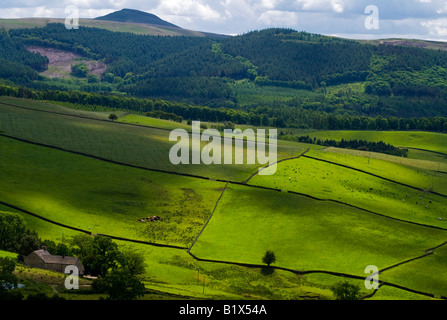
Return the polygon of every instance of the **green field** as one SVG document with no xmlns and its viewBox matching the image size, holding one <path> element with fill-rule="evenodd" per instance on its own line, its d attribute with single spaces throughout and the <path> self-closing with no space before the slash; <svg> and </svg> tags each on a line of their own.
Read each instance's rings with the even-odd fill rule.
<svg viewBox="0 0 447 320">
<path fill-rule="evenodd" d="M 417 160 L 380 154 L 368 153 L 368 155 L 381 155 L 381 157 L 369 157 L 364 154 L 360 155 L 361 151 L 352 155 L 342 152 L 339 153 L 334 147 L 329 150 L 320 151 L 314 150 L 310 151 L 306 155 L 319 159 L 325 160 L 373 174 L 388 179 L 404 184 L 419 188 L 426 191 L 434 191 L 442 194 L 447 195 L 447 180 L 445 175 L 437 170 L 446 167 L 447 163 L 435 162 L 421 162 Z M 432 165 L 431 171 L 429 164 Z"/>
<path fill-rule="evenodd" d="M 406 166 L 423 169 L 427 169 L 431 171 L 447 172 L 447 163 L 444 156 L 430 152 L 421 151 L 417 150 L 409 150 L 409 156 L 408 158 L 373 152 L 350 149 L 345 149 L 330 147 L 324 149 L 330 154 L 346 154 L 355 156 L 360 157 L 368 158 L 368 161 L 372 159 L 385 160 L 383 161 L 400 164 Z M 355 158 L 364 163 L 365 161 L 359 158 Z"/>
<path fill-rule="evenodd" d="M 447 262 L 447 248 L 444 246 L 437 249 L 435 249 L 433 254 L 421 259 L 416 260 L 401 266 L 399 268 L 387 270 L 382 274 L 381 279 L 392 283 L 398 283 L 404 286 L 412 288 L 420 291 L 431 292 L 438 297 L 442 295 L 445 296 L 447 285 L 447 278 L 444 272 L 441 271 L 442 266 L 445 266 Z"/>
<path fill-rule="evenodd" d="M 316 132 L 309 133 L 310 137 L 324 140 L 329 139 L 340 141 L 343 137 L 346 140 L 355 140 L 353 139 L 372 141 L 377 142 L 382 141 L 398 147 L 416 148 L 441 153 L 447 155 L 447 135 L 442 133 L 421 132 L 407 131 L 320 131 Z"/>
<path fill-rule="evenodd" d="M 447 204 L 447 198 L 406 187 L 389 181 L 347 168 L 306 158 L 299 159 L 280 163 L 276 174 L 272 176 L 256 176 L 249 183 L 260 186 L 266 186 L 280 190 L 291 191 L 308 195 L 321 199 L 334 200 L 394 218 L 412 222 L 436 226 L 447 229 L 447 218 L 445 208 Z"/>
<path fill-rule="evenodd" d="M 369 299 L 425 299 L 447 295 L 444 272 L 446 245 L 435 248 L 432 253 L 414 261 L 407 261 L 425 254 L 426 250 L 444 244 L 447 240 L 447 198 L 447 181 L 441 156 L 425 159 L 400 158 L 387 155 L 317 146 L 278 140 L 279 159 L 295 157 L 306 151 L 305 156 L 280 162 L 274 175 L 254 175 L 246 185 L 239 184 L 256 171 L 259 165 L 175 166 L 166 161 L 173 142 L 169 141 L 169 131 L 176 128 L 190 129 L 188 125 L 117 111 L 118 123 L 107 120 L 110 112 L 81 110 L 75 106 L 0 97 L 0 101 L 18 106 L 0 105 L 0 133 L 12 137 L 0 136 L 0 202 L 0 211 L 20 212 L 25 219 L 28 227 L 38 232 L 41 238 L 62 242 L 79 233 L 68 227 L 78 228 L 88 233 L 119 237 L 118 245 L 143 252 L 147 266 L 143 279 L 148 292 L 143 299 L 333 299 L 330 286 L 344 279 L 337 273 L 356 278 L 364 295 L 371 293 L 362 286 L 365 266 L 375 265 L 380 269 L 390 268 L 381 273 L 380 280 L 424 293 L 419 294 L 385 284 Z M 368 132 L 363 136 L 370 140 L 387 138 L 398 145 L 442 152 L 446 147 L 444 136 L 430 133 L 376 133 Z M 266 250 L 274 250 L 277 259 L 272 270 L 267 270 L 261 260 Z M 359 132 L 339 132 L 334 136 L 316 132 L 323 137 L 352 139 Z M 11 208 L 7 204 L 26 210 L 65 226 L 60 226 Z M 97 299 L 95 295 L 64 293 L 68 299 Z M 44 275 L 49 278 L 44 290 L 50 291 L 59 277 Z M 158 215 L 163 219 L 157 222 L 139 222 L 141 218 Z M 30 282 L 33 276 L 26 272 L 21 275 Z M 179 175 L 179 173 L 200 175 L 204 178 Z M 148 244 L 135 243 L 130 240 L 142 240 Z M 35 290 L 37 283 L 27 282 Z M 231 180 L 224 191 L 225 180 Z"/>
<path fill-rule="evenodd" d="M 91 232 L 161 243 L 185 246 L 189 245 L 194 234 L 198 232 L 211 211 L 223 185 L 222 183 L 188 178 L 147 171 L 111 164 L 105 162 L 0 137 L 2 154 L 0 164 L 3 184 L 0 188 L 0 197 L 3 201 L 33 212 L 37 212 L 45 218 Z M 163 220 L 163 224 L 152 223 L 142 223 L 137 220 L 151 216 L 160 216 Z"/>
<path fill-rule="evenodd" d="M 276 254 L 279 266 L 303 271 L 316 270 L 338 272 L 362 276 L 367 265 L 375 265 L 380 269 L 390 266 L 398 262 L 423 254 L 426 249 L 443 242 L 446 238 L 447 232 L 411 225 L 370 214 L 347 206 L 321 201 L 286 193 L 271 195 L 272 191 L 261 190 L 242 186 L 230 186 L 225 193 L 211 221 L 193 248 L 192 253 L 201 258 L 258 264 L 265 250 L 273 250 Z"/>
</svg>

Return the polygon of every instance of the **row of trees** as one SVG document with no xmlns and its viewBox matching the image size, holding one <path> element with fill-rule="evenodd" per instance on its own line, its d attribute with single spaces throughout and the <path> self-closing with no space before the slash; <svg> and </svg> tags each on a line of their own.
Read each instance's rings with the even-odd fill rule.
<svg viewBox="0 0 447 320">
<path fill-rule="evenodd" d="M 180 123 L 183 121 L 183 117 L 179 116 L 176 115 L 172 113 L 168 113 L 160 110 L 156 110 L 156 111 L 147 112 L 144 114 L 148 117 L 156 118 L 165 120 L 169 120 Z"/>
<path fill-rule="evenodd" d="M 388 154 L 403 157 L 408 157 L 408 149 L 399 148 L 394 146 L 390 144 L 384 143 L 383 141 L 375 142 L 353 139 L 355 140 L 348 140 L 342 139 L 338 141 L 330 139 L 321 140 L 323 139 L 312 138 L 308 136 L 301 136 L 297 138 L 298 142 L 314 144 L 331 147 L 343 148 L 375 152 Z"/>
<path fill-rule="evenodd" d="M 236 124 L 247 124 L 255 126 L 270 126 L 282 128 L 291 127 L 320 129 L 325 130 L 420 130 L 442 132 L 447 132 L 447 116 L 408 118 L 386 117 L 378 116 L 374 117 L 345 115 L 335 115 L 331 113 L 290 106 L 252 108 L 245 110 L 221 107 L 215 108 L 187 104 L 187 103 L 157 99 L 147 99 L 124 97 L 112 95 L 74 91 L 46 90 L 34 90 L 23 87 L 16 87 L 0 85 L 0 95 L 12 96 L 22 98 L 67 102 L 85 106 L 100 106 L 112 110 L 125 110 L 143 114 L 147 112 L 161 111 L 166 114 L 173 114 L 186 120 L 197 120 L 209 122 L 219 122 L 230 121 Z"/>
</svg>

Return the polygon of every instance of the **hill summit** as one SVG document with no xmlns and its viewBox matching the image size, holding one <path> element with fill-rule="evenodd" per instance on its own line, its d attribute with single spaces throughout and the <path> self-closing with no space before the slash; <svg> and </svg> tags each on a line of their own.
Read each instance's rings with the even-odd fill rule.
<svg viewBox="0 0 447 320">
<path fill-rule="evenodd" d="M 95 18 L 94 20 L 99 20 L 120 22 L 131 23 L 135 23 L 155 25 L 166 27 L 181 28 L 160 18 L 153 14 L 137 10 L 131 9 L 122 9 L 122 10 L 111 13 L 107 15 Z"/>
</svg>

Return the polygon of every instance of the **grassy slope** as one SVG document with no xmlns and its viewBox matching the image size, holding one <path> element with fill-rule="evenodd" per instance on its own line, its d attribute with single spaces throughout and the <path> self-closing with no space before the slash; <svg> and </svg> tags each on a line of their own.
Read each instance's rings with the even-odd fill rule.
<svg viewBox="0 0 447 320">
<path fill-rule="evenodd" d="M 442 194 L 447 195 L 447 180 L 444 174 L 423 168 L 415 167 L 419 161 L 412 159 L 390 156 L 379 159 L 336 152 L 332 152 L 333 148 L 330 150 L 319 151 L 313 150 L 306 155 L 321 159 L 326 160 L 361 170 L 387 178 L 402 183 L 426 190 L 434 191 Z M 437 169 L 439 167 L 434 165 L 433 169 Z M 438 164 L 440 168 L 441 163 Z"/>
<path fill-rule="evenodd" d="M 111 160 L 144 167 L 191 174 L 220 179 L 226 179 L 243 181 L 259 168 L 259 164 L 229 165 L 219 165 L 217 171 L 215 166 L 199 165 L 172 165 L 169 159 L 169 151 L 176 142 L 169 140 L 170 130 L 176 128 L 186 128 L 186 125 L 161 120 L 151 119 L 139 116 L 132 116 L 130 122 L 135 123 L 136 117 L 142 125 L 155 126 L 162 129 L 147 128 L 140 126 L 133 126 L 116 123 L 109 121 L 97 121 L 90 119 L 71 117 L 65 115 L 80 115 L 86 117 L 105 120 L 110 113 L 104 112 L 98 113 L 72 109 L 42 102 L 2 97 L 0 101 L 25 106 L 29 108 L 59 112 L 64 115 L 46 113 L 0 105 L 0 132 L 20 138 L 64 148 L 68 150 L 86 153 Z M 279 142 L 277 156 L 280 160 L 305 151 L 306 145 L 297 143 Z M 233 155 L 237 152 L 245 152 L 244 150 L 233 148 Z M 125 116 L 123 121 L 128 121 L 129 116 Z M 207 143 L 203 141 L 202 146 Z"/>
<path fill-rule="evenodd" d="M 446 296 L 447 290 L 447 277 L 445 276 L 445 272 L 441 271 L 442 266 L 445 266 L 447 262 L 447 245 L 434 250 L 435 253 L 425 258 L 413 261 L 410 263 L 406 264 L 394 269 L 387 270 L 381 275 L 381 279 L 393 283 L 398 283 L 404 286 L 410 287 L 416 290 L 431 292 L 434 294 Z"/>
<path fill-rule="evenodd" d="M 260 264 L 263 253 L 267 250 L 273 250 L 277 258 L 276 266 L 286 267 L 301 270 L 321 270 L 350 273 L 362 276 L 366 266 L 373 264 L 381 269 L 410 258 L 420 255 L 433 244 L 438 245 L 447 239 L 447 232 L 408 224 L 365 213 L 350 207 L 326 202 L 322 202 L 291 194 L 281 193 L 271 196 L 273 192 L 232 185 L 227 190 L 208 226 L 191 251 L 201 258 Z M 439 270 L 443 267 L 438 265 Z"/>
<path fill-rule="evenodd" d="M 436 195 L 429 194 L 346 168 L 306 158 L 279 163 L 276 175 L 271 176 L 256 176 L 249 183 L 272 187 L 277 189 L 293 191 L 310 195 L 322 199 L 330 199 L 339 201 L 391 217 L 414 222 L 447 228 L 447 217 L 444 209 L 447 203 L 447 199 Z M 440 216 L 444 220 L 437 220 Z"/>
<path fill-rule="evenodd" d="M 355 139 L 371 141 L 383 141 L 399 147 L 417 148 L 447 154 L 447 134 L 439 133 L 424 132 L 410 131 L 406 132 L 402 131 L 321 131 L 315 132 L 309 134 L 310 137 L 314 137 L 322 139 L 331 139 L 339 141 L 343 138 L 347 140 Z"/>
<path fill-rule="evenodd" d="M 143 299 L 174 299 L 184 297 L 189 297 L 215 299 L 259 299 L 263 298 L 280 299 L 299 298 L 299 296 L 323 296 L 330 299 L 330 291 L 310 286 L 301 286 L 301 280 L 287 272 L 279 272 L 266 276 L 256 269 L 252 270 L 240 267 L 217 264 L 203 263 L 194 260 L 183 250 L 167 248 L 162 248 L 122 241 L 117 241 L 121 248 L 128 248 L 143 253 L 147 266 L 143 279 L 147 289 L 161 292 L 157 294 L 153 293 L 146 295 Z M 49 239 L 59 242 L 69 238 L 75 232 L 23 214 L 29 227 L 37 231 L 42 239 Z M 28 278 L 32 282 L 26 282 L 27 286 L 23 291 L 28 294 L 28 290 L 35 290 L 33 279 L 39 283 L 44 281 L 53 286 L 63 286 L 63 277 L 44 280 L 39 271 L 31 270 L 20 275 L 21 279 Z M 87 223 L 91 221 L 90 215 L 80 208 L 76 212 L 76 219 L 66 222 L 76 225 L 80 223 Z M 82 295 L 75 292 L 63 294 L 68 299 L 98 299 L 96 295 Z M 57 163 L 64 164 L 64 157 L 59 153 L 50 151 L 52 160 L 46 159 L 53 166 Z M 47 180 L 36 180 L 35 183 L 41 183 L 40 188 L 46 187 L 46 193 L 58 196 L 53 188 L 48 187 L 54 185 Z M 99 214 L 101 209 L 102 196 L 97 194 L 94 201 L 90 200 L 90 206 L 93 202 Z M 120 230 L 115 230 L 121 237 L 126 235 L 126 222 L 120 221 Z M 33 206 L 25 204 L 33 199 L 25 198 L 21 204 L 29 208 Z M 104 217 L 103 221 L 113 223 L 112 217 Z M 188 234 L 194 235 L 199 231 L 191 228 Z M 206 276 L 206 288 L 204 294 L 202 281 Z M 5 206 L 0 206 L 0 210 L 15 211 Z M 182 224 L 187 225 L 189 217 L 183 217 Z M 39 207 L 41 213 L 45 213 L 46 205 Z M 59 215 L 62 219 L 66 219 L 57 212 L 50 212 L 54 215 Z M 1 192 L 0 198 L 5 200 L 5 193 Z M 179 230 L 171 229 L 169 233 L 174 234 Z M 146 196 L 153 198 L 154 190 Z M 11 185 L 7 179 L 4 188 Z M 95 165 L 89 164 L 89 168 L 96 169 Z M 34 181 L 32 174 L 27 181 Z M 33 153 L 35 158 L 38 153 L 35 149 Z M 75 187 L 71 184 L 70 189 L 76 191 Z M 33 150 L 22 150 L 24 154 Z M 40 291 L 48 289 L 42 285 Z M 31 183 L 27 188 L 31 188 L 35 185 Z M 79 159 L 73 159 L 77 162 L 84 162 Z M 166 177 L 162 183 L 167 184 Z M 94 161 L 87 158 L 88 163 Z M 195 208 L 194 215 L 199 210 Z M 110 232 L 113 226 L 108 226 Z M 20 202 L 17 198 L 12 201 Z M 335 276 L 331 283 L 336 281 Z M 246 280 L 251 279 L 248 285 Z M 188 209 L 184 205 L 182 209 Z M 55 291 L 51 291 L 47 294 L 51 294 Z M 114 174 L 119 173 L 114 170 Z M 79 203 L 79 208 L 83 204 Z"/>
<path fill-rule="evenodd" d="M 0 137 L 2 183 L 0 187 L 0 197 L 3 201 L 36 213 L 54 221 L 92 232 L 156 242 L 187 246 L 192 240 L 193 235 L 198 232 L 209 215 L 219 194 L 222 183 L 151 172 L 115 165 L 92 159 L 42 147 L 31 145 Z M 153 215 L 162 216 L 163 222 L 141 223 L 136 220 Z"/>
<path fill-rule="evenodd" d="M 256 165 L 233 166 L 229 165 L 222 165 L 222 170 L 216 171 L 205 165 L 184 165 L 174 166 L 169 159 L 169 151 L 175 143 L 169 141 L 170 131 L 132 126 L 122 125 L 115 123 L 76 118 L 21 109 L 1 105 L 0 111 L 0 132 L 20 138 L 64 148 L 73 151 L 81 152 L 111 160 L 144 167 L 220 178 L 238 179 L 242 180 L 247 177 L 256 169 Z M 33 102 L 27 104 L 33 105 Z"/>
<path fill-rule="evenodd" d="M 446 157 L 434 153 L 421 151 L 417 150 L 410 150 L 408 158 L 394 156 L 386 154 L 350 149 L 345 149 L 339 148 L 330 147 L 323 149 L 331 154 L 344 154 L 367 158 L 372 159 L 376 159 L 403 165 L 415 168 L 419 168 L 425 170 L 447 172 L 447 166 Z M 424 155 L 421 157 L 415 156 L 415 153 Z M 364 159 L 359 161 L 364 162 Z"/>
</svg>

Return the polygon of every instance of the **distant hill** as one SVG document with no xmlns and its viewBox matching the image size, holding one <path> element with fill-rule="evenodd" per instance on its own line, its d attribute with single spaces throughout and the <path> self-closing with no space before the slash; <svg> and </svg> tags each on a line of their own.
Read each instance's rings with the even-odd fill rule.
<svg viewBox="0 0 447 320">
<path fill-rule="evenodd" d="M 107 15 L 95 18 L 94 20 L 113 21 L 117 22 L 132 23 L 137 23 L 155 25 L 159 26 L 168 27 L 180 28 L 180 27 L 161 19 L 155 15 L 145 12 L 137 10 L 131 9 L 122 9 L 122 10 L 111 13 Z"/>
<path fill-rule="evenodd" d="M 379 120 L 372 125 L 357 118 L 355 125 L 352 119 L 344 122 L 326 116 L 394 117 L 391 128 L 396 128 L 396 119 L 402 118 L 447 116 L 447 51 L 439 50 L 445 43 L 431 43 L 412 40 L 400 41 L 358 41 L 280 28 L 253 31 L 242 35 L 223 38 L 212 37 L 195 31 L 194 36 L 176 37 L 142 36 L 144 29 L 150 28 L 153 35 L 185 34 L 186 29 L 140 23 L 97 20 L 81 20 L 79 31 L 68 30 L 60 23 L 49 23 L 39 28 L 12 28 L 0 33 L 0 78 L 34 88 L 67 88 L 64 83 L 50 83 L 39 74 L 48 62 L 40 56 L 30 54 L 24 46 L 52 48 L 73 52 L 85 57 L 106 63 L 107 69 L 100 83 L 85 83 L 81 89 L 90 92 L 107 92 L 114 91 L 138 98 L 160 98 L 194 103 L 214 107 L 244 108 L 253 115 L 275 120 L 275 127 L 293 127 L 335 129 L 377 128 L 376 123 L 385 128 Z M 232 122 L 259 124 L 260 119 L 246 115 L 248 120 L 240 119 Z M 405 128 L 412 129 L 425 127 L 405 122 Z M 321 115 L 314 124 L 307 121 L 313 115 Z M 304 118 L 303 114 L 309 114 L 309 118 Z"/>
</svg>

